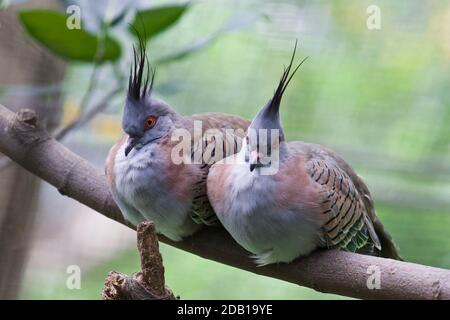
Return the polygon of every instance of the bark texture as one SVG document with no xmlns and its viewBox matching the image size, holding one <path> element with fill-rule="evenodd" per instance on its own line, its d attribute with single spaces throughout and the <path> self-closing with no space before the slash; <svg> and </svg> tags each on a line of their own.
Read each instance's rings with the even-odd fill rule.
<svg viewBox="0 0 450 320">
<path fill-rule="evenodd" d="M 122 273 L 113 271 L 109 273 L 105 281 L 104 287 L 102 291 L 102 298 L 105 300 L 174 300 L 175 298 L 171 290 L 165 287 L 164 270 L 162 261 L 162 257 L 159 251 L 159 246 L 154 224 L 151 222 L 143 222 L 137 228 L 137 245 L 141 261 L 141 272 L 136 273 L 130 277 Z"/>
<path fill-rule="evenodd" d="M 193 236 L 181 242 L 174 242 L 162 236 L 158 237 L 160 241 L 203 257 L 258 274 L 283 280 L 323 292 L 332 293 L 363 299 L 450 299 L 450 271 L 443 269 L 399 261 L 332 250 L 318 252 L 289 264 L 284 264 L 256 267 L 246 251 L 236 244 L 233 240 L 222 228 L 206 228 Z M 62 193 L 77 200 L 113 220 L 126 224 L 119 210 L 110 196 L 104 175 L 91 165 L 56 141 L 40 128 L 37 120 L 31 111 L 22 111 L 16 114 L 0 105 L 0 151 L 6 154 L 26 169 L 53 185 Z M 380 289 L 369 289 L 373 276 L 371 269 L 380 274 Z"/>
</svg>

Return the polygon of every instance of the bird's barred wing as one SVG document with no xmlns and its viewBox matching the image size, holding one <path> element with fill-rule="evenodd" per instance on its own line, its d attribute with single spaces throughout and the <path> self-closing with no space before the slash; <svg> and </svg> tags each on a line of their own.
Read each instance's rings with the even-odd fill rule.
<svg viewBox="0 0 450 320">
<path fill-rule="evenodd" d="M 217 225 L 217 218 L 210 204 L 209 200 L 207 196 L 207 177 L 209 169 L 206 164 L 202 164 L 200 168 L 201 170 L 201 176 L 195 184 L 193 191 L 193 199 L 191 211 L 191 217 L 197 224 L 213 225 Z"/>
<path fill-rule="evenodd" d="M 190 119 L 200 121 L 202 122 L 202 126 L 204 130 L 216 128 L 219 129 L 235 129 L 236 133 L 243 130 L 243 133 L 237 134 L 243 136 L 249 125 L 250 121 L 247 120 L 238 116 L 229 114 L 213 112 L 209 112 L 207 113 L 195 114 L 189 117 Z"/>
<path fill-rule="evenodd" d="M 383 257 L 399 260 L 403 260 L 399 253 L 398 248 L 393 239 L 382 223 L 377 217 L 372 198 L 367 186 L 361 177 L 337 154 L 330 150 L 326 149 L 325 151 L 327 155 L 331 157 L 338 165 L 341 168 L 349 175 L 352 180 L 362 199 L 366 209 L 367 215 L 371 223 L 370 226 L 373 228 L 369 230 L 380 240 L 378 241 L 381 246 L 381 250 L 378 254 Z"/>
<path fill-rule="evenodd" d="M 335 162 L 319 157 L 308 159 L 306 164 L 306 168 L 312 180 L 320 185 L 320 206 L 321 214 L 326 216 L 325 222 L 322 227 L 322 238 L 325 246 L 330 247 L 339 247 L 346 250 L 354 252 L 366 248 L 372 244 L 379 249 L 381 249 L 379 240 L 374 230 L 371 219 L 369 218 L 367 210 L 361 194 L 355 185 L 348 173 Z"/>
<path fill-rule="evenodd" d="M 199 167 L 201 172 L 201 176 L 195 184 L 194 191 L 194 197 L 191 216 L 196 223 L 209 225 L 213 225 L 217 224 L 217 218 L 209 202 L 207 195 L 207 177 L 211 166 L 216 162 L 239 151 L 242 144 L 242 139 L 249 124 L 249 121 L 233 115 L 218 113 L 205 113 L 194 115 L 189 118 L 202 122 L 202 136 L 198 137 L 192 136 L 192 141 L 194 148 L 191 156 L 194 163 L 199 163 Z"/>
</svg>

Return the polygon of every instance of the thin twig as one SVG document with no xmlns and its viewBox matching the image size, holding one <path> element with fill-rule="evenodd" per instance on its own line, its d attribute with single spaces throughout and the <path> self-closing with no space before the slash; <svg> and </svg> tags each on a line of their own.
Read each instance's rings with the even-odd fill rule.
<svg viewBox="0 0 450 320">
<path fill-rule="evenodd" d="M 124 89 L 121 86 L 116 88 L 111 91 L 97 104 L 85 113 L 80 115 L 75 119 L 65 126 L 57 130 L 54 134 L 54 138 L 59 141 L 66 137 L 70 133 L 76 129 L 81 127 L 85 125 L 89 122 L 99 113 L 106 109 L 109 105 L 109 101 L 116 95 Z M 2 156 L 0 159 L 0 171 L 4 170 L 10 166 L 14 162 L 6 156 Z"/>
<path fill-rule="evenodd" d="M 162 297 L 168 295 L 165 287 L 164 272 L 164 268 L 161 255 L 159 251 L 159 243 L 154 224 L 150 222 L 143 222 L 137 226 L 137 244 L 141 260 L 142 280 L 147 286 L 149 291 L 153 293 L 156 296 Z"/>
<path fill-rule="evenodd" d="M 79 109 L 80 111 L 78 118 L 69 123 L 66 127 L 59 129 L 55 134 L 55 139 L 59 140 L 66 136 L 68 132 L 88 122 L 99 112 L 106 108 L 107 101 L 113 97 L 121 87 L 116 88 L 106 95 L 102 101 L 90 110 L 86 112 L 94 91 L 97 86 L 99 67 L 105 51 L 105 45 L 108 32 L 108 26 L 106 23 L 102 23 L 101 33 L 99 37 L 98 46 L 95 53 L 93 69 L 89 80 L 89 84 L 87 89 L 81 100 Z M 100 17 L 102 22 L 105 17 Z"/>
<path fill-rule="evenodd" d="M 65 126 L 57 130 L 53 135 L 55 139 L 59 141 L 66 137 L 69 133 L 74 131 L 76 129 L 81 127 L 85 125 L 89 122 L 99 113 L 105 110 L 109 105 L 110 100 L 114 98 L 114 96 L 121 92 L 123 89 L 122 85 L 110 91 L 101 101 L 85 113 L 80 115 L 75 119 Z M 6 156 L 2 156 L 0 159 L 0 171 L 4 170 L 10 166 L 14 162 Z"/>
<path fill-rule="evenodd" d="M 162 261 L 162 257 L 159 251 L 159 246 L 154 224 L 147 221 L 138 225 L 137 230 L 137 246 L 140 254 L 141 262 L 141 272 L 136 273 L 132 276 L 128 276 L 122 273 L 113 271 L 108 274 L 101 295 L 104 300 L 173 300 L 175 298 L 171 290 L 165 287 L 164 268 Z"/>
<path fill-rule="evenodd" d="M 96 61 L 93 67 L 91 75 L 89 80 L 89 84 L 87 89 L 81 100 L 80 105 L 80 113 L 82 113 L 87 107 L 92 96 L 94 89 L 95 88 L 97 84 L 98 70 L 99 63 Z"/>
<path fill-rule="evenodd" d="M 67 134 L 75 129 L 80 127 L 86 124 L 90 121 L 99 113 L 106 109 L 109 105 L 110 100 L 116 95 L 124 89 L 121 86 L 116 88 L 111 91 L 97 104 L 85 113 L 81 114 L 64 127 L 55 132 L 54 136 L 56 140 L 62 140 Z"/>
</svg>

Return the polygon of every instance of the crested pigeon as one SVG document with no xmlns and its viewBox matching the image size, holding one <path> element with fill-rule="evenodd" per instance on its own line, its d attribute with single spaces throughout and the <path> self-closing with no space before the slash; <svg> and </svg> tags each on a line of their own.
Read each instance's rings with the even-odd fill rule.
<svg viewBox="0 0 450 320">
<path fill-rule="evenodd" d="M 177 144 L 177 140 L 172 138 L 176 131 L 181 129 L 188 133 L 189 146 L 193 146 L 192 154 L 199 151 L 201 157 L 208 148 L 202 148 L 209 142 L 202 137 L 204 132 L 211 129 L 222 130 L 235 129 L 231 138 L 236 148 L 240 148 L 241 141 L 250 122 L 236 116 L 219 113 L 207 113 L 185 116 L 179 114 L 163 101 L 154 97 L 152 92 L 154 75 L 150 70 L 146 55 L 145 44 L 140 40 L 140 49 L 134 51 L 134 63 L 130 72 L 127 96 L 122 121 L 122 127 L 125 134 L 111 149 L 108 156 L 105 170 L 113 198 L 128 221 L 135 225 L 145 220 L 153 220 L 157 231 L 174 241 L 179 241 L 200 229 L 202 225 L 214 224 L 216 218 L 207 198 L 206 187 L 207 174 L 214 158 L 200 158 L 201 162 L 173 162 L 173 151 Z M 196 122 L 201 124 L 201 134 L 194 133 Z M 239 150 L 232 152 L 232 148 L 228 148 L 229 155 Z M 213 154 L 218 145 L 213 145 Z"/>
<path fill-rule="evenodd" d="M 295 46 L 290 63 L 285 69 L 274 95 L 252 120 L 240 151 L 236 154 L 214 164 L 210 170 L 207 182 L 209 200 L 220 221 L 233 238 L 252 255 L 258 265 L 264 265 L 282 262 L 288 263 L 299 257 L 304 256 L 319 248 L 337 248 L 349 251 L 378 255 L 401 260 L 391 236 L 386 231 L 376 215 L 372 199 L 366 184 L 342 158 L 334 152 L 320 145 L 297 141 L 287 142 L 280 122 L 279 109 L 283 94 L 293 76 L 305 59 L 291 73 L 296 47 Z"/>
</svg>

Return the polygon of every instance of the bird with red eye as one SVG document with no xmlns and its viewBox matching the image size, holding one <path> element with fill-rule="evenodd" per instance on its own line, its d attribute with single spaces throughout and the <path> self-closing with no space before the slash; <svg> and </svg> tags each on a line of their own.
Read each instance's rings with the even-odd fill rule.
<svg viewBox="0 0 450 320">
<path fill-rule="evenodd" d="M 153 128 L 156 124 L 157 120 L 157 116 L 151 115 L 147 117 L 144 124 L 144 131 L 146 131 Z"/>
<path fill-rule="evenodd" d="M 209 203 L 206 193 L 206 178 L 211 162 L 219 160 L 217 156 L 202 153 L 209 150 L 215 150 L 215 146 L 207 148 L 203 146 L 203 135 L 194 134 L 195 123 L 200 122 L 203 130 L 218 130 L 225 135 L 227 130 L 233 130 L 233 143 L 223 151 L 231 155 L 240 145 L 250 121 L 235 116 L 221 113 L 208 113 L 186 116 L 179 114 L 166 103 L 154 96 L 153 85 L 155 72 L 150 67 L 146 54 L 145 42 L 138 34 L 139 48 L 133 50 L 133 55 L 122 119 L 122 128 L 125 134 L 112 148 L 109 154 L 106 172 L 112 196 L 127 221 L 136 226 L 146 220 L 154 222 L 157 231 L 174 241 L 179 241 L 193 234 L 203 226 L 217 224 L 215 215 Z M 198 154 L 201 162 L 191 161 L 185 156 L 179 164 L 179 155 L 185 155 L 186 138 L 191 142 L 190 147 L 201 145 L 200 152 L 195 152 L 194 157 Z M 179 145 L 183 146 L 182 154 L 174 152 Z M 187 135 L 180 136 L 180 130 L 187 130 Z M 230 142 L 227 134 L 227 144 Z"/>
</svg>

